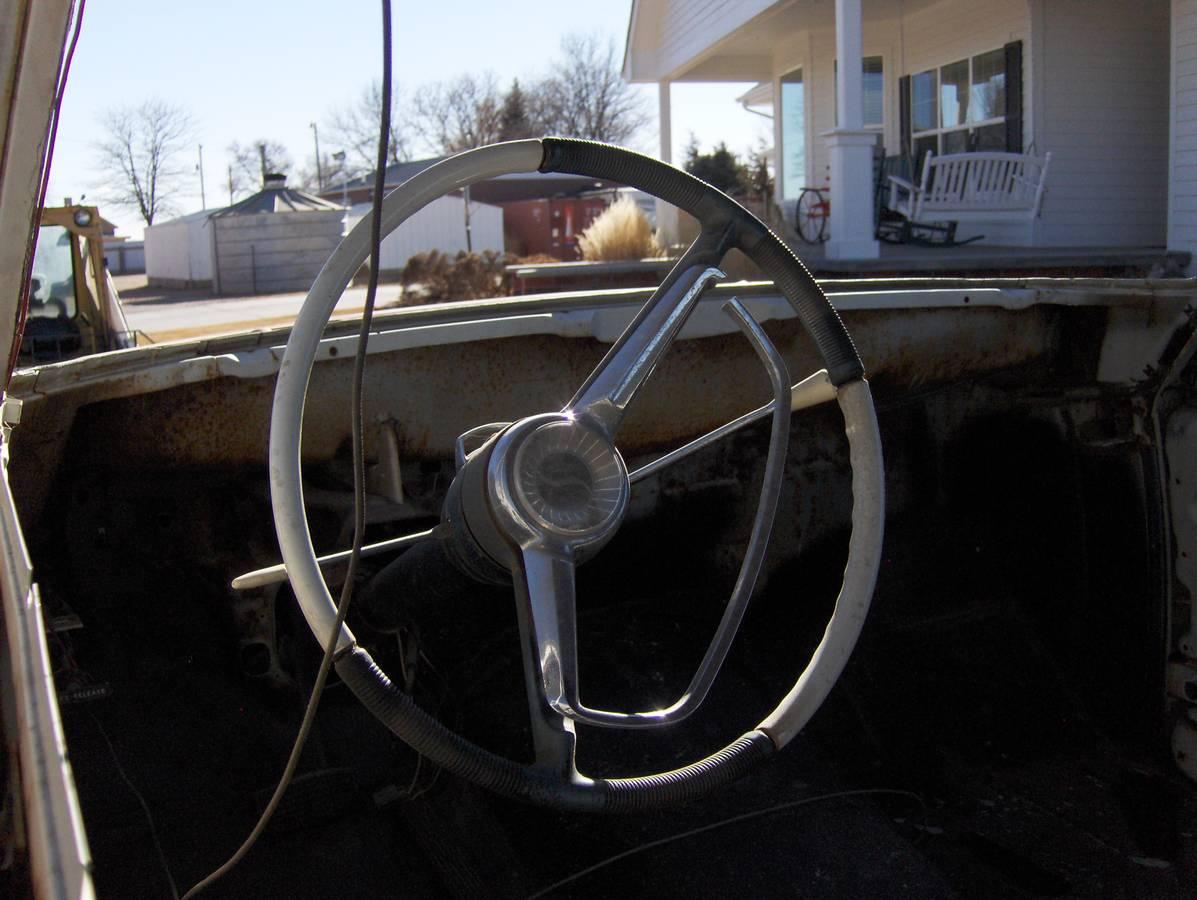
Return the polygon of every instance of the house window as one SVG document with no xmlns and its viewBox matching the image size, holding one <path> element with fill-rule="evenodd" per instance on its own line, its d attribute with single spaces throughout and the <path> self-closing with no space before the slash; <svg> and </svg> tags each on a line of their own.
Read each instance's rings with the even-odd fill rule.
<svg viewBox="0 0 1197 900">
<path fill-rule="evenodd" d="M 884 108 L 883 91 L 884 83 L 882 57 L 878 56 L 863 57 L 862 66 L 863 121 L 864 127 L 881 127 L 883 123 L 883 112 Z"/>
<path fill-rule="evenodd" d="M 802 69 L 798 69 L 780 77 L 781 106 L 781 157 L 782 195 L 784 199 L 796 200 L 807 182 L 805 149 L 806 129 L 804 84 Z"/>
<path fill-rule="evenodd" d="M 883 126 L 884 114 L 884 90 L 883 61 L 881 56 L 871 56 L 862 58 L 862 94 L 863 126 L 867 128 L 879 128 Z M 838 59 L 834 64 L 835 78 L 838 92 Z M 835 103 L 835 122 L 838 127 L 838 103 Z"/>
<path fill-rule="evenodd" d="M 938 155 L 970 151 L 1005 150 L 1007 146 L 1006 99 L 1006 51 L 1001 48 L 912 75 L 910 81 L 910 119 L 911 149 L 915 159 L 921 161 L 929 150 Z"/>
</svg>

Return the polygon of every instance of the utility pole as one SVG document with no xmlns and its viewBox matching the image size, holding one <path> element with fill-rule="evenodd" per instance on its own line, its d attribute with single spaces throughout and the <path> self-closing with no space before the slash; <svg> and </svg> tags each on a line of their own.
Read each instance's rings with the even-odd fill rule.
<svg viewBox="0 0 1197 900">
<path fill-rule="evenodd" d="M 262 185 L 265 186 L 267 171 L 266 144 L 262 143 L 258 145 L 260 160 L 260 164 L 262 180 Z"/>
<path fill-rule="evenodd" d="M 472 253 L 472 234 L 470 212 L 470 186 L 466 185 L 463 190 L 463 197 L 465 234 L 467 247 L 467 253 Z"/>
<path fill-rule="evenodd" d="M 317 181 L 319 190 L 323 192 L 324 186 L 318 136 L 318 130 L 317 123 L 313 121 L 309 124 L 314 134 L 316 167 Z"/>
<path fill-rule="evenodd" d="M 204 180 L 203 160 L 202 149 L 202 143 L 198 145 L 198 163 L 197 168 L 199 176 L 201 195 L 201 209 L 206 209 L 206 200 Z"/>
<path fill-rule="evenodd" d="M 228 180 L 229 202 L 229 206 L 233 205 L 234 199 L 234 187 L 233 168 L 231 164 L 228 167 Z"/>
<path fill-rule="evenodd" d="M 346 154 L 344 150 L 333 153 L 332 158 L 338 163 L 339 169 L 339 174 L 342 181 L 342 205 L 344 209 L 344 214 L 342 222 L 343 226 L 343 234 L 347 234 L 349 230 L 349 208 L 347 200 L 347 184 L 348 180 L 344 165 L 346 157 Z"/>
</svg>

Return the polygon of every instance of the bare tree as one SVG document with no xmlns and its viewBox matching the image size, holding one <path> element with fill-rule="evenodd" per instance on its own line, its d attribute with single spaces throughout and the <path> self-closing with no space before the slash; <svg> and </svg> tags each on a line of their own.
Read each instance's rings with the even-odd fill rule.
<svg viewBox="0 0 1197 900">
<path fill-rule="evenodd" d="M 554 64 L 554 73 L 538 85 L 534 93 L 535 105 L 533 116 L 544 133 L 623 144 L 633 138 L 649 121 L 642 98 L 633 87 L 622 79 L 614 42 L 595 35 L 573 34 L 562 39 L 560 59 Z"/>
<path fill-rule="evenodd" d="M 290 182 L 302 190 L 317 194 L 330 189 L 338 189 L 342 182 L 357 177 L 358 173 L 347 168 L 348 155 L 341 150 L 330 153 L 322 152 L 320 166 L 316 167 L 314 155 L 309 155 L 302 166 L 290 177 Z M 318 173 L 323 175 L 323 188 L 321 185 Z"/>
<path fill-rule="evenodd" d="M 230 170 L 230 192 L 235 196 L 253 193 L 261 188 L 267 174 L 289 175 L 292 169 L 292 160 L 285 146 L 281 142 L 260 138 L 244 145 L 234 142 L 228 146 L 227 151 Z"/>
<path fill-rule="evenodd" d="M 375 81 L 361 91 L 355 101 L 332 112 L 321 128 L 328 136 L 327 141 L 331 146 L 340 148 L 346 155 L 341 167 L 345 177 L 352 178 L 371 172 L 376 165 L 379 127 L 382 103 L 381 82 Z M 391 164 L 409 158 L 409 148 L 404 121 L 400 117 L 401 104 L 398 91 L 393 88 L 388 145 L 388 159 Z M 332 184 L 339 176 L 327 175 L 330 170 L 326 169 L 325 184 Z"/>
<path fill-rule="evenodd" d="M 509 91 L 501 92 L 492 73 L 464 74 L 450 81 L 423 85 L 410 105 L 410 115 L 403 120 L 393 110 L 390 157 L 392 163 L 406 158 L 414 143 L 423 151 L 449 154 L 499 141 L 547 132 L 624 144 L 649 122 L 642 99 L 635 89 L 621 78 L 614 42 L 591 35 L 571 35 L 562 40 L 561 55 L 551 75 L 528 88 L 514 80 Z M 336 111 L 325 126 L 334 147 L 339 144 L 349 157 L 344 169 L 354 178 L 373 170 L 380 105 L 380 88 L 376 82 L 364 91 L 356 103 Z"/>
<path fill-rule="evenodd" d="M 106 202 L 121 208 L 136 210 L 147 226 L 153 224 L 155 218 L 174 209 L 173 199 L 182 186 L 182 180 L 190 171 L 174 164 L 174 157 L 189 144 L 194 128 L 190 114 L 183 108 L 158 100 L 148 100 L 139 105 L 114 108 L 103 114 L 102 125 L 105 134 L 97 149 L 106 186 L 104 197 Z"/>
<path fill-rule="evenodd" d="M 435 152 L 452 153 L 492 143 L 500 139 L 503 126 L 503 97 L 498 90 L 493 74 L 485 73 L 480 76 L 465 74 L 452 81 L 423 86 L 414 104 L 415 127 L 424 142 Z"/>
</svg>

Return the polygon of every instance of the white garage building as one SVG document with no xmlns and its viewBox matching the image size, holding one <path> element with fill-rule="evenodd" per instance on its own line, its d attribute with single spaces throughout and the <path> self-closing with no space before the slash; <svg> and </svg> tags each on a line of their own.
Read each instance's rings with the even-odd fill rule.
<svg viewBox="0 0 1197 900">
<path fill-rule="evenodd" d="M 435 250 L 451 255 L 467 250 L 466 201 L 461 195 L 449 194 L 438 198 L 420 210 L 384 239 L 381 248 L 381 272 L 386 276 L 393 276 L 402 270 L 408 259 L 417 253 Z M 499 206 L 469 201 L 469 248 L 474 252 L 494 251 L 502 253 L 504 249 L 503 210 Z M 370 211 L 370 203 L 359 203 L 350 208 L 349 223 L 352 228 Z"/>
<path fill-rule="evenodd" d="M 205 210 L 145 229 L 147 277 L 151 285 L 170 287 L 211 287 L 216 294 L 239 295 L 306 290 L 341 238 L 345 210 L 336 204 L 286 186 L 285 175 L 268 175 L 262 190 L 237 204 L 218 210 Z"/>
<path fill-rule="evenodd" d="M 152 286 L 175 288 L 210 287 L 212 278 L 211 253 L 211 238 L 208 221 L 214 210 L 203 210 L 147 227 L 144 233 L 145 264 L 148 282 Z"/>
</svg>

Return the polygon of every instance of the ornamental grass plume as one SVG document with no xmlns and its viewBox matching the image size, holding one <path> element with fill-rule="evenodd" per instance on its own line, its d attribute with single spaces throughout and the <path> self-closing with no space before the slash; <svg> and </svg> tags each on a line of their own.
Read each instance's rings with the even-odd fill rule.
<svg viewBox="0 0 1197 900">
<path fill-rule="evenodd" d="M 623 197 L 612 204 L 579 235 L 578 242 L 584 261 L 607 261 L 641 259 L 661 256 L 662 248 L 645 214 L 631 198 Z"/>
</svg>

